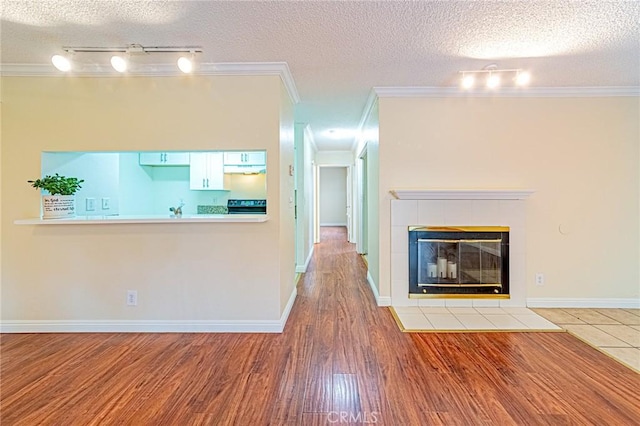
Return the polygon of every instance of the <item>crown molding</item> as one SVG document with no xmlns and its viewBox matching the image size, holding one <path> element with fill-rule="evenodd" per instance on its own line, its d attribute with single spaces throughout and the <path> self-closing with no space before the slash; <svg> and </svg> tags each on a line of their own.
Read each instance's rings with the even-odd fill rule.
<svg viewBox="0 0 640 426">
<path fill-rule="evenodd" d="M 424 98 L 457 97 L 463 98 L 482 97 L 490 97 L 494 98 L 501 97 L 636 97 L 640 96 L 640 86 L 605 86 L 601 87 L 540 87 L 518 88 L 506 87 L 491 91 L 482 89 L 472 90 L 463 90 L 456 87 L 374 87 L 373 90 L 377 97 L 382 98 L 398 97 L 403 98 L 420 97 Z"/>
<path fill-rule="evenodd" d="M 374 87 L 370 92 L 366 102 L 357 128 L 358 130 L 358 135 L 362 135 L 362 131 L 373 110 L 378 101 L 379 96 L 377 94 Z M 355 151 L 361 140 L 361 136 L 356 136 L 352 142 L 350 150 Z"/>
<path fill-rule="evenodd" d="M 191 75 L 211 75 L 215 76 L 226 75 L 252 75 L 256 76 L 279 75 L 293 103 L 300 103 L 300 97 L 291 72 L 286 62 L 248 62 L 246 63 L 200 63 Z M 81 69 L 66 73 L 56 70 L 53 66 L 46 64 L 1 64 L 0 69 L 0 75 L 4 77 L 107 77 L 118 78 L 124 75 L 113 70 L 110 66 L 102 65 L 86 65 Z M 172 64 L 142 64 L 133 72 L 125 73 L 124 76 L 134 77 L 168 77 L 185 76 Z"/>
<path fill-rule="evenodd" d="M 204 70 L 200 70 L 199 74 L 206 75 L 276 75 L 280 76 L 291 98 L 292 102 L 296 104 L 300 102 L 299 94 L 289 67 L 286 62 L 250 62 L 246 63 L 228 63 L 206 64 L 210 70 L 208 73 Z"/>
<path fill-rule="evenodd" d="M 362 129 L 369 118 L 374 107 L 378 101 L 378 97 L 375 90 L 371 90 L 368 97 L 364 107 L 363 111 L 358 127 L 360 129 Z"/>
</svg>

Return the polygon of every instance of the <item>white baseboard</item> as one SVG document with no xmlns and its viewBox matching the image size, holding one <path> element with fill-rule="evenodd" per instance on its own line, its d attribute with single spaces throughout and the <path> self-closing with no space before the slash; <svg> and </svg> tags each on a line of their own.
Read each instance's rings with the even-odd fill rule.
<svg viewBox="0 0 640 426">
<path fill-rule="evenodd" d="M 129 332 L 148 333 L 169 333 L 173 332 L 180 333 L 223 333 L 227 332 L 238 333 L 252 333 L 256 332 L 267 333 L 278 333 L 282 331 L 282 320 L 244 321 L 236 320 L 103 320 L 19 320 L 15 321 L 2 321 L 0 328 L 0 333 L 125 333 Z"/>
<path fill-rule="evenodd" d="M 620 308 L 640 308 L 640 300 L 632 298 L 608 298 L 604 299 L 596 298 L 527 298 L 527 307 L 534 308 Z"/>
<path fill-rule="evenodd" d="M 304 265 L 297 265 L 296 268 L 296 273 L 305 273 L 310 262 L 313 254 L 314 246 L 312 246 L 308 256 L 306 260 Z"/>
<path fill-rule="evenodd" d="M 297 296 L 297 289 L 296 285 L 294 285 L 293 290 L 282 314 L 280 320 L 280 328 L 278 332 L 282 332 L 283 331 Z"/>
<path fill-rule="evenodd" d="M 346 227 L 347 225 L 346 221 L 345 223 L 320 223 L 320 226 L 323 227 Z"/>
<path fill-rule="evenodd" d="M 371 275 L 370 274 L 368 270 L 367 273 L 367 280 L 370 286 L 376 300 L 377 305 L 380 306 L 391 306 L 391 298 L 389 297 L 381 297 Z"/>
<path fill-rule="evenodd" d="M 279 320 L 13 320 L 0 321 L 0 333 L 125 333 L 129 332 L 146 333 L 276 333 L 282 333 L 297 295 L 297 290 L 295 287 Z"/>
</svg>

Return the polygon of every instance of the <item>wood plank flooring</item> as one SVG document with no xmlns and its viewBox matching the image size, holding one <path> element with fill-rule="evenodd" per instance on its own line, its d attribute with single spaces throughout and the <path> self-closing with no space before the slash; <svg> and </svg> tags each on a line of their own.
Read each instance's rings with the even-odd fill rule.
<svg viewBox="0 0 640 426">
<path fill-rule="evenodd" d="M 620 364 L 567 333 L 503 333 L 407 334 L 399 331 L 388 309 L 377 307 L 367 283 L 364 264 L 347 240 L 344 228 L 323 228 L 322 242 L 316 246 L 310 268 L 298 284 L 298 296 L 283 334 L 6 334 L 1 337 L 0 425 L 301 425 L 348 424 L 415 425 L 558 425 L 565 424 L 632 425 L 640 419 L 640 375 Z"/>
</svg>

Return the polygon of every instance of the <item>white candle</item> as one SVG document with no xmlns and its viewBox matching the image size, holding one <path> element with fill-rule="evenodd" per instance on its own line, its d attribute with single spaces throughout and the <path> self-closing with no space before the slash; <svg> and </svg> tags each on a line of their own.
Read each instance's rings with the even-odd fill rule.
<svg viewBox="0 0 640 426">
<path fill-rule="evenodd" d="M 428 263 L 427 266 L 427 273 L 429 278 L 436 278 L 437 276 L 437 267 L 435 263 Z"/>
<path fill-rule="evenodd" d="M 447 264 L 447 275 L 449 279 L 456 279 L 457 277 L 457 264 L 451 261 L 450 260 Z"/>
<path fill-rule="evenodd" d="M 437 260 L 437 274 L 438 278 L 446 278 L 447 276 L 447 259 L 443 257 L 438 257 Z"/>
</svg>

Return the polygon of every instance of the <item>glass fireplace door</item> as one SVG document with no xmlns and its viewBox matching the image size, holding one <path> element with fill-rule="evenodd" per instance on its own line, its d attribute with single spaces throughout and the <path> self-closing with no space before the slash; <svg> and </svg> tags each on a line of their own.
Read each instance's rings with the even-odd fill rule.
<svg viewBox="0 0 640 426">
<path fill-rule="evenodd" d="M 502 287 L 502 258 L 501 239 L 421 239 L 417 239 L 418 259 L 418 287 L 424 287 Z"/>
<path fill-rule="evenodd" d="M 466 297 L 509 298 L 509 227 L 499 226 L 411 226 L 408 230 L 409 276 L 409 297 Z"/>
</svg>

